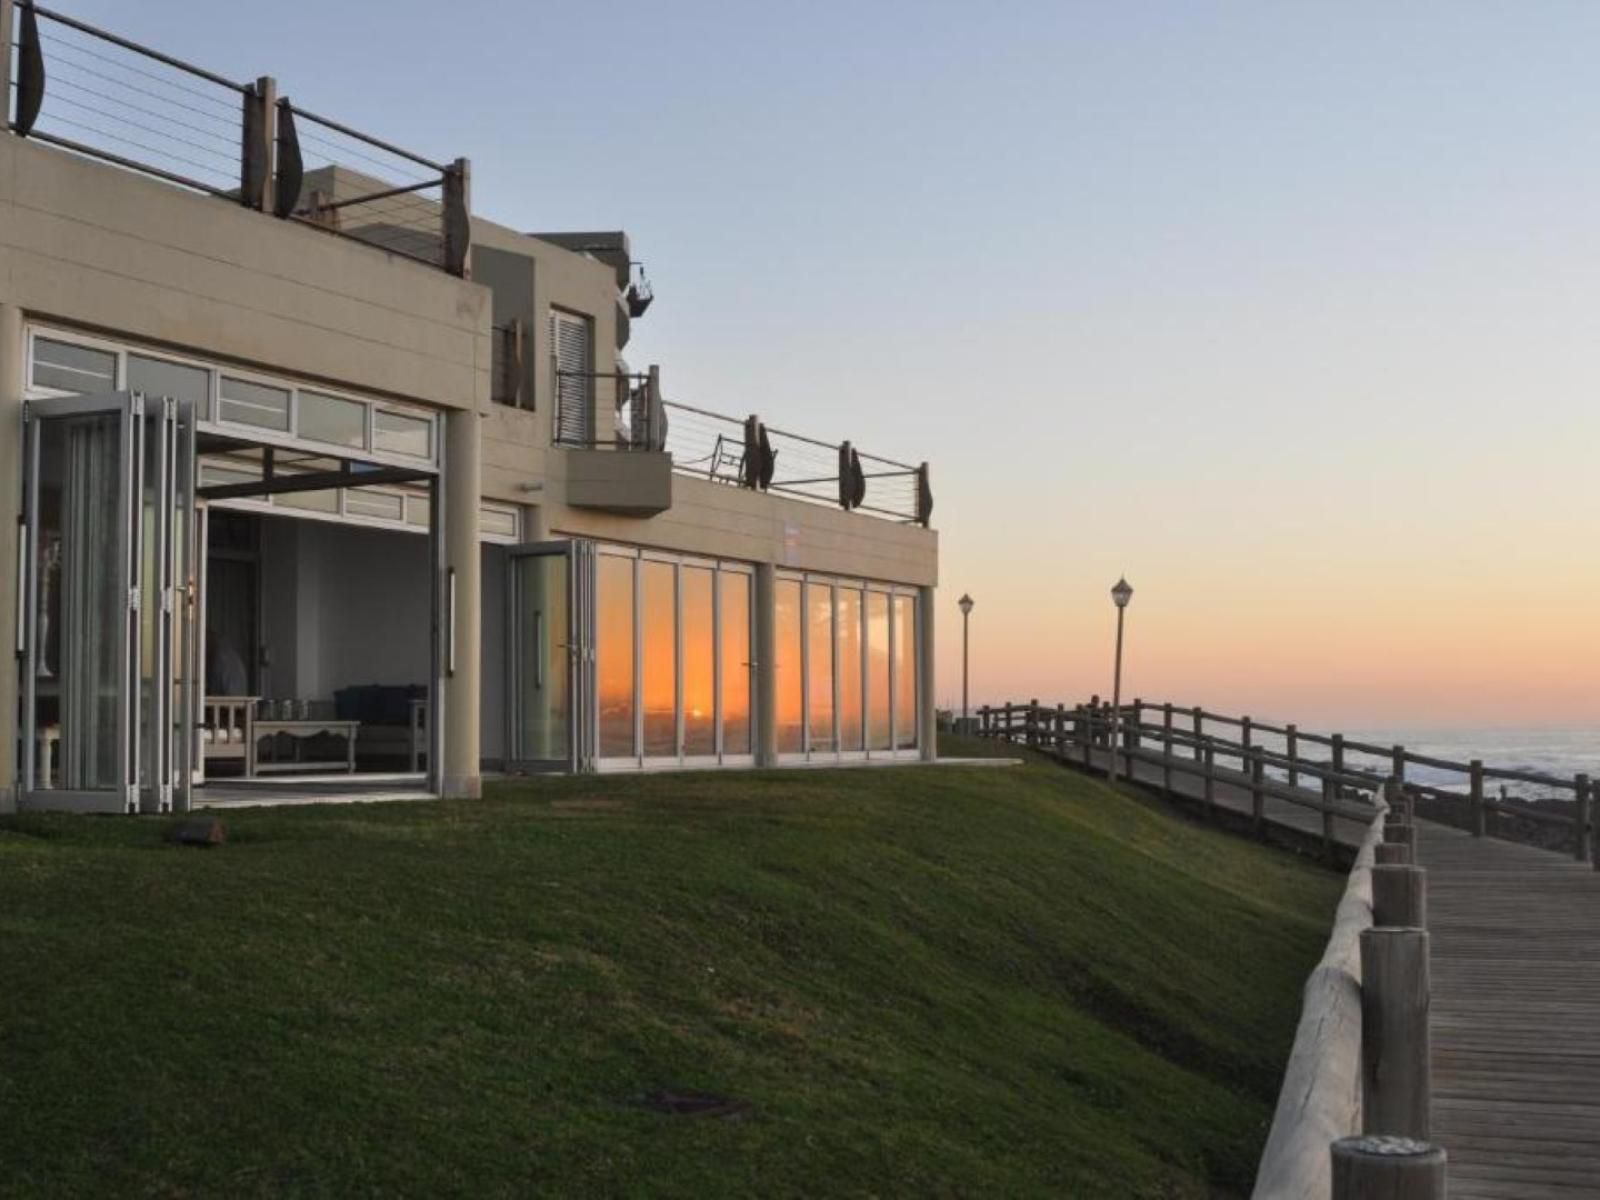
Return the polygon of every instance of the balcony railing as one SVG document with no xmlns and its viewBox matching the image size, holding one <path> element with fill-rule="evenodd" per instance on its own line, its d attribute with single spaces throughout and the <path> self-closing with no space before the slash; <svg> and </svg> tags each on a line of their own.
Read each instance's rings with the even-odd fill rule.
<svg viewBox="0 0 1600 1200">
<path fill-rule="evenodd" d="M 675 402 L 664 402 L 666 448 L 672 455 L 674 472 L 732 486 L 774 493 L 901 522 L 929 526 L 933 504 L 928 464 L 913 465 L 860 451 L 849 442 L 831 443 L 767 426 L 757 415 L 741 419 Z"/>
<path fill-rule="evenodd" d="M 286 219 L 293 219 L 464 276 L 470 237 L 468 165 L 464 159 L 441 164 L 301 108 L 280 97 L 272 77 L 241 83 L 27 0 L 0 0 L 0 31 L 10 37 L 0 57 L 0 80 L 7 97 L 4 115 L 10 132 Z"/>
</svg>

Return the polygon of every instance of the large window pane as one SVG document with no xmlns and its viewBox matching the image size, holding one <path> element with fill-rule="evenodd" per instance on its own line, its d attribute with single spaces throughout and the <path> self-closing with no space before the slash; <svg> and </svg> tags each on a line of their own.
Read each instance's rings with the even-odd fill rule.
<svg viewBox="0 0 1600 1200">
<path fill-rule="evenodd" d="M 802 750 L 803 708 L 803 674 L 801 624 L 801 585 L 797 580 L 778 579 L 774 589 L 775 619 L 775 672 L 777 749 L 779 753 L 797 753 Z"/>
<path fill-rule="evenodd" d="M 33 383 L 38 386 L 84 395 L 106 394 L 116 391 L 115 382 L 116 359 L 114 353 L 37 337 L 33 344 Z"/>
<path fill-rule="evenodd" d="M 900 749 L 913 748 L 917 745 L 917 687 L 916 670 L 918 660 L 916 634 L 915 597 L 898 595 L 894 598 L 895 632 L 894 661 L 896 677 L 895 746 Z"/>
<path fill-rule="evenodd" d="M 127 360 L 127 389 L 151 397 L 169 398 L 190 403 L 196 415 L 202 419 L 208 416 L 210 372 L 206 369 L 130 354 Z"/>
<path fill-rule="evenodd" d="M 302 438 L 359 449 L 365 447 L 365 427 L 367 406 L 360 403 L 303 389 L 299 395 L 297 433 Z"/>
<path fill-rule="evenodd" d="M 868 688 L 868 748 L 872 750 L 887 750 L 891 748 L 890 633 L 890 598 L 886 593 L 870 591 L 867 597 Z"/>
<path fill-rule="evenodd" d="M 647 757 L 673 757 L 677 755 L 676 698 L 676 629 L 675 566 L 669 562 L 641 561 L 642 670 L 643 754 Z"/>
<path fill-rule="evenodd" d="M 807 583 L 806 588 L 807 596 L 809 717 L 810 747 L 813 751 L 830 752 L 836 748 L 834 731 L 833 664 L 833 588 L 825 584 Z"/>
<path fill-rule="evenodd" d="M 374 449 L 421 458 L 432 458 L 432 419 L 406 415 L 381 409 L 373 409 L 373 443 Z"/>
<path fill-rule="evenodd" d="M 219 420 L 287 433 L 290 427 L 289 390 L 222 376 L 219 389 Z"/>
<path fill-rule="evenodd" d="M 597 603 L 597 681 L 599 716 L 599 757 L 632 757 L 637 754 L 634 735 L 634 628 L 634 560 L 610 555 L 601 555 L 598 560 Z"/>
<path fill-rule="evenodd" d="M 864 750 L 862 654 L 862 593 L 857 589 L 841 587 L 838 591 L 838 658 L 840 749 L 846 751 Z"/>
<path fill-rule="evenodd" d="M 708 756 L 715 753 L 715 625 L 713 607 L 714 571 L 705 568 L 685 566 L 682 571 L 684 755 Z"/>
<path fill-rule="evenodd" d="M 561 762 L 569 757 L 570 661 L 567 649 L 570 625 L 568 559 L 562 554 L 519 556 L 513 559 L 517 659 L 515 677 L 518 690 L 513 757 L 525 762 Z"/>
<path fill-rule="evenodd" d="M 750 697 L 750 642 L 751 614 L 750 577 L 742 573 L 724 572 L 721 576 L 721 605 L 720 620 L 723 729 L 723 751 L 729 755 L 746 755 L 752 753 Z"/>
</svg>

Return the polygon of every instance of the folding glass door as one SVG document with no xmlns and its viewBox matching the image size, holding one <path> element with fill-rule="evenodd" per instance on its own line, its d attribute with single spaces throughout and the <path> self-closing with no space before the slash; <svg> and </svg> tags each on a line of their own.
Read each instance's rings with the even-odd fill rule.
<svg viewBox="0 0 1600 1200">
<path fill-rule="evenodd" d="M 183 732 L 193 727 L 194 644 L 192 631 L 193 417 L 180 403 L 123 394 L 32 401 L 24 409 L 25 518 L 20 550 L 23 597 L 17 634 L 23 669 L 22 802 L 25 807 L 111 812 L 187 809 L 192 745 Z"/>
<path fill-rule="evenodd" d="M 594 757 L 594 724 L 588 712 L 594 690 L 594 548 L 589 542 L 563 541 L 511 547 L 508 568 L 508 638 L 510 666 L 510 768 L 522 771 L 573 771 L 590 768 Z"/>
</svg>

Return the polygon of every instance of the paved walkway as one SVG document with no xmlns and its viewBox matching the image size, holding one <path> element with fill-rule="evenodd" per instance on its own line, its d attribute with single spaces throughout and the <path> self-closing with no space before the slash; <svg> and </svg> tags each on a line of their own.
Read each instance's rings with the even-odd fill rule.
<svg viewBox="0 0 1600 1200">
<path fill-rule="evenodd" d="M 1542 1200 L 1550 1198 L 1600 1197 L 1600 872 L 1560 854 L 1421 821 L 1418 825 L 1417 861 L 1428 870 L 1433 1071 L 1433 1137 L 1448 1151 L 1451 1200 Z M 1321 835 L 1321 814 L 1284 801 L 1268 799 L 1267 820 Z M 1247 778 L 1231 771 L 1216 789 L 1216 803 L 1247 815 L 1251 810 Z M 1204 794 L 1200 778 L 1174 773 L 1173 790 L 1196 799 Z M 1365 831 L 1359 823 L 1341 819 L 1335 823 L 1339 840 L 1355 845 Z M 1134 774 L 1141 783 L 1162 784 L 1161 765 L 1139 762 Z M 1105 752 L 1095 752 L 1095 766 L 1105 767 Z"/>
</svg>

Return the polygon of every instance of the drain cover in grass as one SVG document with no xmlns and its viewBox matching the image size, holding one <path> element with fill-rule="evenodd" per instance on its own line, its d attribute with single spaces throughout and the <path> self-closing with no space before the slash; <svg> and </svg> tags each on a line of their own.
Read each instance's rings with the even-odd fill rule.
<svg viewBox="0 0 1600 1200">
<path fill-rule="evenodd" d="M 670 1115 L 710 1117 L 729 1117 L 740 1116 L 749 1111 L 749 1105 L 742 1101 L 705 1092 L 686 1089 L 661 1089 L 646 1095 L 643 1100 L 643 1106 L 653 1111 Z"/>
</svg>

